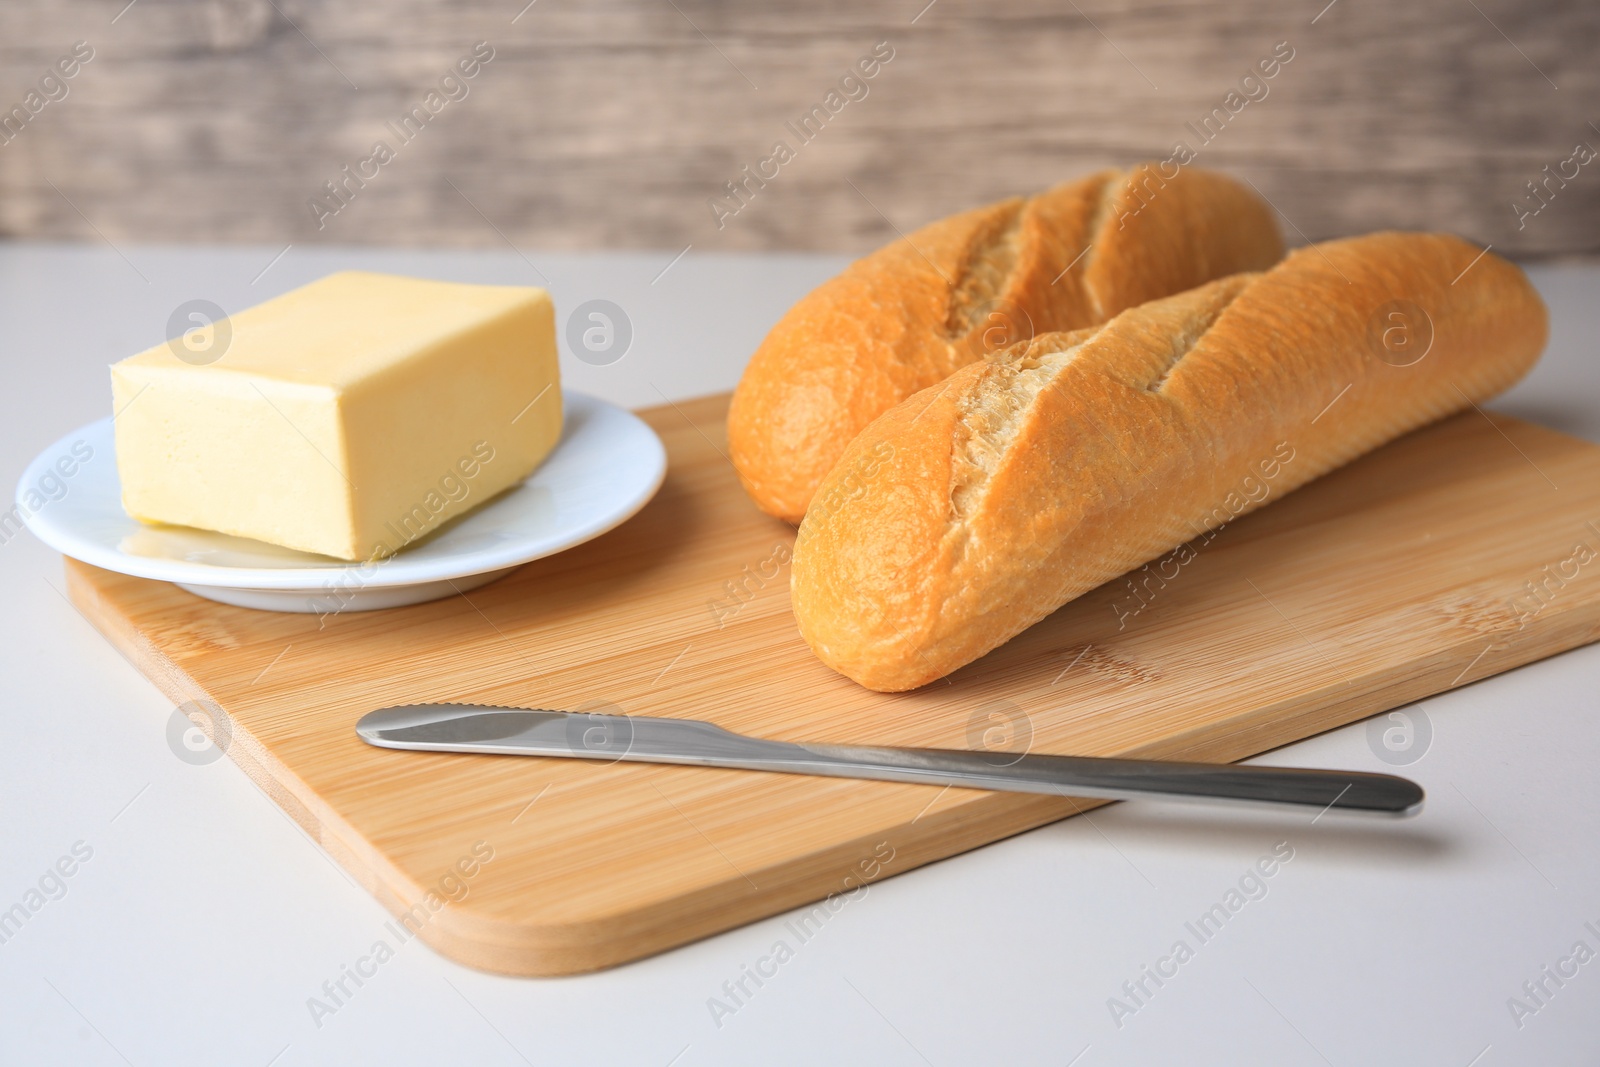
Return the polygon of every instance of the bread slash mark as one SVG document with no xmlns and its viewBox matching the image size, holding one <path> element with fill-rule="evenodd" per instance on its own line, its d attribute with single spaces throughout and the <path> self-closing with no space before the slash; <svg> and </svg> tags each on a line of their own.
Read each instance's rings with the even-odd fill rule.
<svg viewBox="0 0 1600 1067">
<path fill-rule="evenodd" d="M 1011 441 L 1015 438 L 1041 392 L 1069 365 L 1084 343 L 1098 331 L 1094 329 L 1048 333 L 993 356 L 981 377 L 961 401 L 952 468 L 950 495 L 950 522 L 963 522 L 978 509 Z"/>
<path fill-rule="evenodd" d="M 975 329 L 984 325 L 983 319 L 1003 293 L 1017 262 L 1020 244 L 1021 219 L 1027 202 L 1018 199 L 976 234 L 961 266 L 959 276 L 950 291 L 944 332 L 949 340 L 960 341 Z"/>
<path fill-rule="evenodd" d="M 1132 173 L 1118 170 L 1111 173 L 1102 184 L 1083 231 L 1087 247 L 1087 256 L 1078 268 L 1083 292 L 1093 322 L 1100 323 L 1106 320 L 1102 297 L 1090 283 L 1088 272 L 1098 249 L 1105 243 L 1101 239 L 1101 230 L 1105 228 L 1113 213 L 1112 208 L 1119 194 L 1119 188 Z"/>
<path fill-rule="evenodd" d="M 1224 311 L 1246 287 L 1249 279 L 1235 276 L 1214 282 L 1195 292 L 1196 302 L 1202 305 L 1194 309 L 1194 316 L 1186 322 L 1183 329 L 1172 337 L 1172 350 L 1154 378 L 1144 387 L 1151 392 L 1161 392 L 1179 363 L 1192 352 L 1201 339 L 1211 328 Z"/>
</svg>

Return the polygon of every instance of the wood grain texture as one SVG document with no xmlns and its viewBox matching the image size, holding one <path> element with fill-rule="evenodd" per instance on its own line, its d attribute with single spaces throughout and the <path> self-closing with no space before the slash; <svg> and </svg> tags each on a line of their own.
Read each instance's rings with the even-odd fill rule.
<svg viewBox="0 0 1600 1067">
<path fill-rule="evenodd" d="M 1389 227 L 1453 231 L 1520 257 L 1600 252 L 1600 161 L 1550 188 L 1548 206 L 1520 223 L 1513 202 L 1535 206 L 1525 186 L 1569 158 L 1580 140 L 1600 149 L 1592 103 L 1600 86 L 1600 5 L 1568 2 L 1275 0 L 1104 0 L 1078 5 L 1016 0 L 999 7 L 970 0 L 826 0 L 801 7 L 651 0 L 537 0 L 337 4 L 319 0 L 136 0 L 15 0 L 0 6 L 0 106 L 10 108 L 73 41 L 90 41 L 97 57 L 0 152 L 0 234 L 121 240 L 386 243 L 581 248 L 867 250 L 936 217 L 1110 166 L 1168 156 L 1179 139 L 1199 149 L 1198 163 L 1249 177 L 1282 213 L 1291 244 Z M 412 143 L 400 147 L 384 124 L 414 106 L 477 40 L 492 42 L 496 58 Z M 880 40 L 895 58 L 807 144 L 787 130 Z M 1200 122 L 1279 41 L 1289 41 L 1295 58 L 1203 148 L 1185 125 Z M 398 155 L 320 230 L 306 202 L 386 136 Z M 784 139 L 796 156 L 719 229 L 707 202 Z"/>
<path fill-rule="evenodd" d="M 660 495 L 635 519 L 592 543 L 535 563 L 467 595 L 415 607 L 318 618 L 238 609 L 68 561 L 68 586 L 78 607 L 175 702 L 210 699 L 226 711 L 229 755 L 396 916 L 416 906 L 477 846 L 494 852 L 468 879 L 464 897 L 425 917 L 422 939 L 467 965 L 516 974 L 564 974 L 612 965 L 857 887 L 865 877 L 885 877 L 1076 812 L 1073 799 L 696 768 L 388 751 L 364 746 L 352 729 L 363 712 L 397 703 L 456 701 L 708 718 L 730 729 L 775 739 L 967 748 L 1021 743 L 1043 752 L 1233 760 L 1600 638 L 1600 563 L 1586 564 L 1520 619 L 1514 600 L 1535 606 L 1523 583 L 1544 581 L 1582 543 L 1600 550 L 1600 448 L 1514 420 L 1469 413 L 1406 438 L 1223 530 L 1122 629 L 1112 603 L 1129 595 L 1116 582 L 1090 593 L 986 658 L 917 693 L 872 694 L 822 666 L 799 639 L 789 610 L 785 558 L 794 532 L 751 506 L 720 450 L 725 396 L 645 412 L 668 446 L 670 470 Z"/>
</svg>

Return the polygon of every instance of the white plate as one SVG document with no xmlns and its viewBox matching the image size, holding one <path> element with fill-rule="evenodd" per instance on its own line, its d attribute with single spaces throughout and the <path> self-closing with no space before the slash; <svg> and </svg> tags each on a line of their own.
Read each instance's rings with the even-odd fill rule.
<svg viewBox="0 0 1600 1067">
<path fill-rule="evenodd" d="M 666 455 L 658 436 L 635 415 L 596 398 L 567 392 L 563 438 L 542 465 L 525 480 L 416 545 L 382 561 L 351 563 L 256 541 L 187 527 L 146 525 L 128 516 L 122 508 L 111 417 L 89 424 L 55 442 L 29 464 L 17 488 L 18 511 L 38 538 L 62 553 L 103 569 L 170 582 L 200 596 L 246 608 L 327 614 L 399 606 L 447 596 L 485 584 L 517 566 L 591 540 L 629 519 L 653 497 L 665 475 Z"/>
</svg>

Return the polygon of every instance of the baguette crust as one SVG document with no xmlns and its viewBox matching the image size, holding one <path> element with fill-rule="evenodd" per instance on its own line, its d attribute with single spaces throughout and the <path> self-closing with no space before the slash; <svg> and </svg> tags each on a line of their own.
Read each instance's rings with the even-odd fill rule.
<svg viewBox="0 0 1600 1067">
<path fill-rule="evenodd" d="M 1453 236 L 1384 233 L 1300 249 L 1267 273 L 1239 275 L 1127 311 L 1098 329 L 1040 336 L 959 371 L 886 413 L 858 436 L 819 490 L 818 503 L 801 526 L 793 555 L 792 600 L 802 635 L 825 663 L 870 689 L 897 692 L 935 680 L 995 648 L 1073 598 L 1253 508 L 1244 487 L 1274 466 L 1273 495 L 1289 491 L 1379 445 L 1508 388 L 1532 366 L 1547 339 L 1545 306 L 1518 268 Z M 1417 346 L 1428 340 L 1416 306 L 1431 319 L 1431 347 L 1413 364 L 1415 349 L 1384 348 L 1385 328 L 1399 326 Z M 1389 317 L 1395 301 L 1410 301 L 1400 320 Z"/>
<path fill-rule="evenodd" d="M 1265 269 L 1282 257 L 1281 241 L 1269 207 L 1245 187 L 1214 173 L 1189 168 L 1164 179 L 1152 163 L 1125 172 L 1107 170 L 1027 199 L 1012 199 L 937 221 L 863 259 L 801 300 L 773 329 L 752 359 L 733 397 L 728 423 L 731 458 L 747 491 L 763 511 L 799 523 L 817 486 L 855 435 L 873 419 L 904 399 L 1001 347 L 1043 333 L 1097 325 L 1123 309 L 1241 271 Z"/>
</svg>

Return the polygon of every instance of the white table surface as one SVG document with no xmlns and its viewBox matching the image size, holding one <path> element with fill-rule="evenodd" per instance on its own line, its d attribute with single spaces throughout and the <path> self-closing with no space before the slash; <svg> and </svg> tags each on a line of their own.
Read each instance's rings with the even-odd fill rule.
<svg viewBox="0 0 1600 1067">
<path fill-rule="evenodd" d="M 410 942 L 319 1027 L 306 1003 L 380 937 L 388 917 L 227 759 L 194 767 L 167 747 L 168 702 L 65 601 L 59 557 L 25 533 L 0 545 L 0 912 L 21 901 L 74 845 L 93 854 L 0 947 L 0 1064 L 641 1064 L 1260 1064 L 1551 1065 L 1600 1063 L 1600 958 L 1585 963 L 1518 1025 L 1507 1002 L 1582 942 L 1600 954 L 1600 646 L 1578 650 L 1424 702 L 1433 739 L 1408 773 L 1429 790 L 1428 810 L 1408 824 L 1130 804 L 1054 825 L 879 883 L 838 914 L 732 1014 L 715 1020 L 708 1002 L 786 933 L 782 915 L 606 973 L 563 979 L 514 979 L 473 972 Z M 550 284 L 560 310 L 603 297 L 625 308 L 636 334 L 626 357 L 602 368 L 562 356 L 567 385 L 637 407 L 728 389 L 765 330 L 792 301 L 843 263 L 827 256 L 684 256 L 658 256 L 314 249 L 271 249 L 0 245 L 0 473 L 7 491 L 38 448 L 109 410 L 107 363 L 161 340 L 172 309 L 199 296 L 233 311 L 343 266 L 473 281 Z M 1600 442 L 1600 268 L 1550 267 L 1532 273 L 1551 304 L 1554 336 L 1543 362 L 1494 408 Z M 1271 754 L 1270 763 L 1385 770 L 1360 723 Z M 1205 945 L 1185 929 L 1280 841 L 1295 854 Z M 1107 1003 L 1182 938 L 1196 951 L 1118 1027 Z"/>
</svg>

